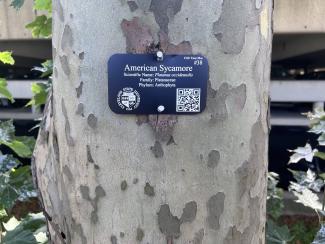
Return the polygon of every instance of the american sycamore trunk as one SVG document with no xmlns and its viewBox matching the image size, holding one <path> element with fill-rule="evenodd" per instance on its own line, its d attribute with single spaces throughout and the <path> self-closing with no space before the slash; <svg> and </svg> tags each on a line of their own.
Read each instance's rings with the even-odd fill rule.
<svg viewBox="0 0 325 244">
<path fill-rule="evenodd" d="M 270 57 L 272 33 L 272 0 L 134 0 L 84 0 L 80 1 L 54 0 L 53 51 L 54 65 L 53 90 L 48 100 L 34 156 L 33 168 L 47 220 L 52 243 L 137 244 L 264 244 L 266 189 Z M 191 116 L 159 115 L 138 116 L 132 115 L 117 115 L 110 110 L 108 104 L 108 79 L 107 62 L 110 56 L 116 53 L 150 53 L 158 47 L 168 54 L 202 54 L 209 60 L 209 73 L 207 107 L 203 113 Z"/>
</svg>

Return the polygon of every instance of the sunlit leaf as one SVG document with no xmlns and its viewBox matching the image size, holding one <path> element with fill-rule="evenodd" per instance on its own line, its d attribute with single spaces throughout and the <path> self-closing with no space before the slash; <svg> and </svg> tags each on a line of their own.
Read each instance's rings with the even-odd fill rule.
<svg viewBox="0 0 325 244">
<path fill-rule="evenodd" d="M 6 80 L 2 78 L 0 78 L 0 95 L 1 95 L 9 100 L 13 103 L 14 101 L 13 97 L 10 91 L 8 90 L 7 85 L 8 85 Z"/>
<path fill-rule="evenodd" d="M 320 211 L 322 208 L 322 203 L 321 203 L 319 198 L 318 195 L 313 192 L 306 187 L 305 187 L 293 182 L 291 182 L 289 188 L 298 199 L 295 201 L 302 204 L 307 207 L 314 209 L 316 211 Z"/>
<path fill-rule="evenodd" d="M 26 28 L 31 30 L 32 32 L 33 37 L 49 37 L 51 36 L 52 28 L 52 18 L 45 15 L 40 15 L 42 16 L 37 16 L 35 20 L 27 25 L 26 24 Z"/>
<path fill-rule="evenodd" d="M 38 107 L 45 104 L 47 99 L 48 91 L 48 85 L 43 83 L 33 83 L 31 89 L 34 95 L 32 99 L 30 100 L 26 106 L 29 106 L 34 105 L 37 107 Z"/>
<path fill-rule="evenodd" d="M 12 52 L 4 51 L 5 52 L 0 52 L 0 62 L 5 63 L 3 64 L 8 64 L 13 65 L 15 62 L 12 56 Z"/>
<path fill-rule="evenodd" d="M 50 14 L 52 11 L 52 1 L 50 0 L 34 0 L 34 9 L 36 10 L 43 11 L 41 10 L 48 11 Z"/>
<path fill-rule="evenodd" d="M 300 161 L 302 159 L 304 159 L 309 162 L 312 162 L 314 155 L 314 153 L 318 151 L 317 149 L 312 150 L 311 146 L 308 143 L 304 146 L 306 147 L 298 147 L 297 149 L 293 150 L 288 150 L 289 152 L 293 152 L 293 153 L 290 158 L 289 163 L 296 163 Z"/>
</svg>

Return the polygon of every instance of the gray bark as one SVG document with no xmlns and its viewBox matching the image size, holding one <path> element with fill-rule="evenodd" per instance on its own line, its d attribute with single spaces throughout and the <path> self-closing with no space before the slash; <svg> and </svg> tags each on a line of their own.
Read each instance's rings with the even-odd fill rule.
<svg viewBox="0 0 325 244">
<path fill-rule="evenodd" d="M 54 69 L 53 94 L 49 100 L 34 155 L 34 172 L 49 225 L 50 235 L 54 243 L 119 243 L 170 244 L 174 243 L 211 244 L 247 244 L 264 243 L 268 127 L 267 123 L 270 59 L 272 32 L 271 28 L 272 0 L 212 0 L 204 1 L 182 0 L 139 0 L 135 1 L 117 0 L 78 1 L 54 0 L 54 20 L 53 39 Z M 207 108 L 202 114 L 191 116 L 154 115 L 146 116 L 116 115 L 108 107 L 107 69 L 106 65 L 109 57 L 116 53 L 150 53 L 158 43 L 166 53 L 186 53 L 201 54 L 208 58 L 210 67 Z"/>
</svg>

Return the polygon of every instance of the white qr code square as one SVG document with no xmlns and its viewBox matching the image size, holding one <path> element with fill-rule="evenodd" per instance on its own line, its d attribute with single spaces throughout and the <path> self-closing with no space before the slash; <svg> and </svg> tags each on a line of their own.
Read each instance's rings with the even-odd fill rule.
<svg viewBox="0 0 325 244">
<path fill-rule="evenodd" d="M 176 111 L 179 112 L 200 112 L 200 101 L 201 89 L 199 88 L 177 88 Z"/>
</svg>

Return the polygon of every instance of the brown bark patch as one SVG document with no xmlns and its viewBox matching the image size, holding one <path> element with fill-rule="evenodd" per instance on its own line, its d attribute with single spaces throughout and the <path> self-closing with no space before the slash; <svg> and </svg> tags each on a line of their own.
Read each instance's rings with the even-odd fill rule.
<svg viewBox="0 0 325 244">
<path fill-rule="evenodd" d="M 186 41 L 184 41 L 176 45 L 171 43 L 170 43 L 168 35 L 165 32 L 161 31 L 160 31 L 158 35 L 159 35 L 159 43 L 160 49 L 166 53 L 167 54 L 177 54 L 181 55 L 188 54 L 188 55 L 192 54 L 192 46 L 190 42 Z"/>
<path fill-rule="evenodd" d="M 177 116 L 175 115 L 149 115 L 149 123 L 153 129 L 155 134 L 156 139 L 159 140 L 163 141 L 167 141 L 169 140 L 173 133 L 174 127 L 176 125 L 177 121 Z"/>
<path fill-rule="evenodd" d="M 146 25 L 140 22 L 140 20 L 138 17 L 134 17 L 133 19 L 129 21 L 125 19 L 122 21 L 121 26 L 123 32 L 126 38 L 126 44 L 127 48 L 126 48 L 128 53 L 146 53 L 147 49 L 152 45 L 154 41 L 149 27 Z"/>
<path fill-rule="evenodd" d="M 211 229 L 218 230 L 219 230 L 220 226 L 219 220 L 224 210 L 225 193 L 220 192 L 215 195 L 212 196 L 208 201 L 206 206 L 207 206 L 208 215 L 207 219 L 208 225 Z"/>
<path fill-rule="evenodd" d="M 182 6 L 183 0 L 152 0 L 151 3 L 150 9 L 154 14 L 156 22 L 165 33 L 168 33 L 168 27 L 169 21 L 173 19 L 176 14 L 180 11 Z"/>
</svg>

